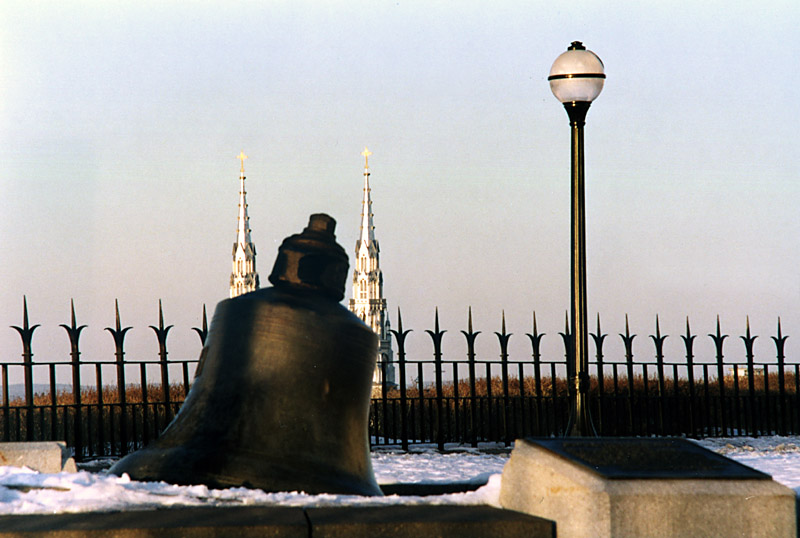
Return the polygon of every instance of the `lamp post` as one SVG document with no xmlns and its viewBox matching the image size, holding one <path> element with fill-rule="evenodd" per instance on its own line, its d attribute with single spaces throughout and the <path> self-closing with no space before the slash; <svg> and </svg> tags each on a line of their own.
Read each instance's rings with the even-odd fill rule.
<svg viewBox="0 0 800 538">
<path fill-rule="evenodd" d="M 581 42 L 575 41 L 553 62 L 548 79 L 553 93 L 564 106 L 569 117 L 572 138 L 571 155 L 572 184 L 571 191 L 571 320 L 572 331 L 571 360 L 568 364 L 570 413 L 566 436 L 596 436 L 588 405 L 589 380 L 588 369 L 588 344 L 586 276 L 584 168 L 583 132 L 586 114 L 592 102 L 602 90 L 605 77 L 603 64 L 597 55 L 586 49 Z"/>
</svg>

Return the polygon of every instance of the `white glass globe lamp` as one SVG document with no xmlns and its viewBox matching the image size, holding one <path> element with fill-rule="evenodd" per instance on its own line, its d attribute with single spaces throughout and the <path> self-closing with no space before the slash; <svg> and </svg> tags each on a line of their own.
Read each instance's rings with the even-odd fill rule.
<svg viewBox="0 0 800 538">
<path fill-rule="evenodd" d="M 550 83 L 551 90 L 557 99 L 564 104 L 579 102 L 591 103 L 602 91 L 605 77 L 603 63 L 597 55 L 591 51 L 586 49 L 580 41 L 573 41 L 567 51 L 558 56 L 552 65 L 548 79 Z"/>
</svg>

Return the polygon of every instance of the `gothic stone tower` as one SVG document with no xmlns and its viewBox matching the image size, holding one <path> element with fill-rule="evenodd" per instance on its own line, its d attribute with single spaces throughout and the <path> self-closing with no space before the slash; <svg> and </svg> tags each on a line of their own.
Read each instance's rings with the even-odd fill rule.
<svg viewBox="0 0 800 538">
<path fill-rule="evenodd" d="M 349 309 L 367 324 L 379 337 L 378 364 L 373 379 L 373 387 L 380 387 L 383 381 L 381 364 L 385 365 L 386 381 L 389 386 L 395 386 L 395 375 L 386 301 L 383 295 L 383 279 L 379 264 L 379 246 L 374 234 L 373 216 L 369 182 L 370 174 L 368 164 L 369 151 L 366 147 L 362 154 L 365 158 L 364 181 L 360 235 L 355 248 L 355 266 L 353 274 L 353 293 L 349 303 Z"/>
<path fill-rule="evenodd" d="M 247 157 L 242 151 L 237 158 L 241 161 L 239 202 L 239 209 L 237 223 L 237 239 L 233 246 L 233 262 L 230 280 L 230 298 L 259 289 L 259 277 L 256 271 L 256 248 L 251 239 L 246 199 L 244 167 L 244 161 Z"/>
</svg>

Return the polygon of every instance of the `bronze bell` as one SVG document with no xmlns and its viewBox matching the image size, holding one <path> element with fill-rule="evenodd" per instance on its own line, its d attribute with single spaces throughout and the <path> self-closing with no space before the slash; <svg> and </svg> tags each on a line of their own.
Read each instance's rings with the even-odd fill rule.
<svg viewBox="0 0 800 538">
<path fill-rule="evenodd" d="M 275 286 L 218 302 L 201 355 L 194 383 L 181 409 L 162 435 L 147 447 L 125 457 L 111 468 L 112 474 L 128 473 L 132 479 L 187 485 L 204 484 L 214 488 L 241 486 L 272 491 L 382 495 L 372 472 L 368 439 L 368 422 L 371 387 L 377 354 L 377 335 L 338 302 L 343 298 L 348 266 L 347 255 L 334 239 L 335 220 L 324 214 L 314 214 L 303 232 L 283 240 L 269 281 Z"/>
</svg>

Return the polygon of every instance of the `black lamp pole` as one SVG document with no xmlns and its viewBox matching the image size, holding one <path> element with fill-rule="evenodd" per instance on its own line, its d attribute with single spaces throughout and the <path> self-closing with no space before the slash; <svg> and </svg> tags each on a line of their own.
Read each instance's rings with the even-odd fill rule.
<svg viewBox="0 0 800 538">
<path fill-rule="evenodd" d="M 588 401 L 590 384 L 588 370 L 588 346 L 586 260 L 584 153 L 583 129 L 587 112 L 592 102 L 602 90 L 605 77 L 603 64 L 597 55 L 585 48 L 581 42 L 575 41 L 554 62 L 548 78 L 553 95 L 564 105 L 570 121 L 572 142 L 571 149 L 571 317 L 572 334 L 568 342 L 568 371 L 570 410 L 565 436 L 597 436 L 592 422 Z"/>
<path fill-rule="evenodd" d="M 570 119 L 571 133 L 571 174 L 572 178 L 571 189 L 571 320 L 572 334 L 571 343 L 572 361 L 568 366 L 570 403 L 570 414 L 565 436 L 596 436 L 588 404 L 589 385 L 588 364 L 587 288 L 586 279 L 586 263 L 584 142 L 583 131 L 586 115 L 591 103 L 583 101 L 563 103 Z"/>
</svg>

